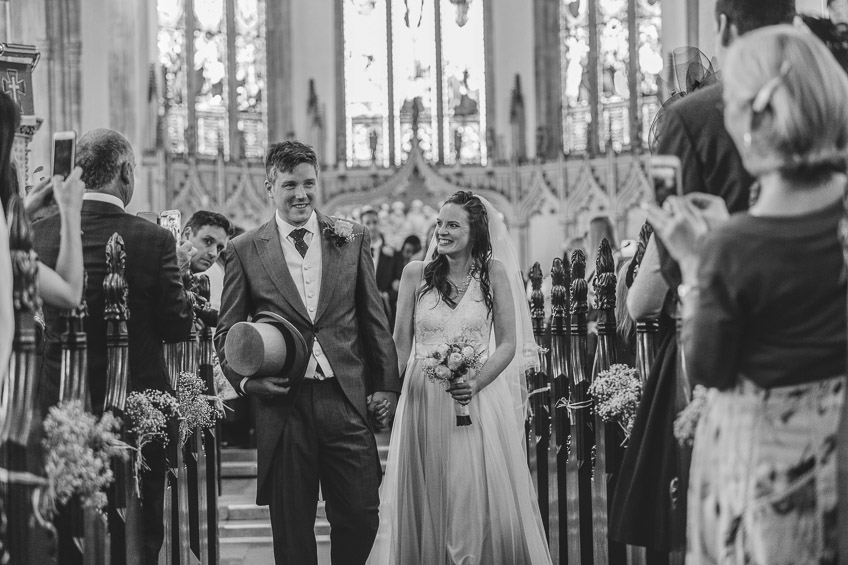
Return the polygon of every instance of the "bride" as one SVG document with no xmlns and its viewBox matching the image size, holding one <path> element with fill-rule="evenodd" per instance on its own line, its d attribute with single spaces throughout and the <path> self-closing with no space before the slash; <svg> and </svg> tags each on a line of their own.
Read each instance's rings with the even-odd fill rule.
<svg viewBox="0 0 848 565">
<path fill-rule="evenodd" d="M 368 563 L 376 565 L 549 564 L 551 560 L 527 464 L 523 443 L 525 396 L 524 369 L 539 363 L 516 255 L 502 219 L 486 200 L 463 190 L 453 195 L 440 210 L 435 235 L 424 261 L 414 261 L 405 268 L 401 281 L 394 338 L 404 382 L 390 442 L 387 470 L 380 492 L 380 526 Z M 421 361 L 446 342 L 456 342 L 458 337 L 482 353 L 482 367 L 470 372 L 466 382 L 452 384 L 448 390 L 427 378 Z M 467 406 L 471 425 L 458 426 L 454 405 Z"/>
</svg>

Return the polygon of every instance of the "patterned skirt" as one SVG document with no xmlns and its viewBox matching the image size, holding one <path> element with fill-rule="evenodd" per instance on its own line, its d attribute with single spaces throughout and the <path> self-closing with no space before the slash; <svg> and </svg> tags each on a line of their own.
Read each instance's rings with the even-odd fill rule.
<svg viewBox="0 0 848 565">
<path fill-rule="evenodd" d="M 709 403 L 701 417 L 696 433 L 691 467 L 688 500 L 687 565 L 723 564 L 784 565 L 831 564 L 837 562 L 837 430 L 845 392 L 845 376 L 807 384 L 766 390 L 743 378 L 735 388 L 727 391 L 711 390 Z"/>
</svg>

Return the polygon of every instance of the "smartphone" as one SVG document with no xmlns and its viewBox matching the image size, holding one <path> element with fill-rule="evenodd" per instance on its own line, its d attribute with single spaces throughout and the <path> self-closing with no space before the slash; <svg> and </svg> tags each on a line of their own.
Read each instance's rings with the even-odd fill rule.
<svg viewBox="0 0 848 565">
<path fill-rule="evenodd" d="M 158 220 L 159 216 L 156 212 L 146 211 L 142 211 L 137 213 L 137 217 L 139 217 L 158 225 Z"/>
<path fill-rule="evenodd" d="M 178 210 L 166 210 L 159 213 L 159 225 L 169 230 L 173 235 L 177 245 L 180 245 L 181 221 L 181 212 Z"/>
<path fill-rule="evenodd" d="M 671 155 L 658 155 L 650 158 L 649 163 L 649 176 L 653 186 L 656 203 L 660 206 L 671 195 L 683 195 L 681 163 L 678 157 Z"/>
<path fill-rule="evenodd" d="M 63 179 L 68 177 L 74 168 L 75 158 L 76 132 L 72 131 L 60 131 L 53 134 L 52 167 L 52 176 L 61 175 Z"/>
</svg>

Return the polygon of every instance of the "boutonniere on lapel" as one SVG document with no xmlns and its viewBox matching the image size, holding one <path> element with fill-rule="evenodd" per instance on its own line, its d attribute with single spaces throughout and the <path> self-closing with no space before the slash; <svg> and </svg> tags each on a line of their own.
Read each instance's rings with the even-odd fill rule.
<svg viewBox="0 0 848 565">
<path fill-rule="evenodd" d="M 332 223 L 327 223 L 323 228 L 323 235 L 335 243 L 338 248 L 345 244 L 351 242 L 355 239 L 356 235 L 353 231 L 353 224 L 343 220 L 336 220 Z"/>
</svg>

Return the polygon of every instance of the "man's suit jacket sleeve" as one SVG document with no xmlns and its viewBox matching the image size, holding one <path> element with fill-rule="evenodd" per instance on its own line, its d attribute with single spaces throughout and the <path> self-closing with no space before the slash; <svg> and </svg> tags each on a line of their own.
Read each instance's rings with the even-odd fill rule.
<svg viewBox="0 0 848 565">
<path fill-rule="evenodd" d="M 371 243 L 369 234 L 365 231 L 362 238 L 357 275 L 355 300 L 359 328 L 365 351 L 368 381 L 367 388 L 368 394 L 379 391 L 400 392 L 401 386 L 398 371 L 397 354 L 377 286 L 372 257 L 370 253 Z"/>
<path fill-rule="evenodd" d="M 191 303 L 182 283 L 176 257 L 176 247 L 172 238 L 164 231 L 159 241 L 160 249 L 158 292 L 158 303 L 155 308 L 154 316 L 159 335 L 165 341 L 180 341 L 186 339 L 190 333 L 193 320 Z"/>
<path fill-rule="evenodd" d="M 225 271 L 221 301 L 221 307 L 218 318 L 218 323 L 215 334 L 215 345 L 220 365 L 224 374 L 236 390 L 240 391 L 240 383 L 242 377 L 229 368 L 226 358 L 224 348 L 228 331 L 236 323 L 247 320 L 250 314 L 250 304 L 248 284 L 240 258 L 232 241 L 229 241 L 225 257 Z"/>
<path fill-rule="evenodd" d="M 662 155 L 675 155 L 680 159 L 682 170 L 682 193 L 702 192 L 706 191 L 703 179 L 702 165 L 697 153 L 693 137 L 680 113 L 679 109 L 672 105 L 667 109 L 660 133 L 657 154 Z M 676 289 L 682 279 L 678 265 L 668 253 L 662 242 L 658 240 L 657 245 L 662 274 L 671 289 Z"/>
</svg>

